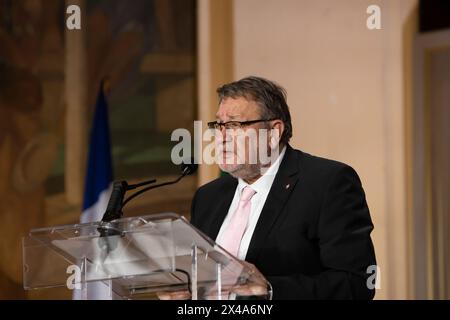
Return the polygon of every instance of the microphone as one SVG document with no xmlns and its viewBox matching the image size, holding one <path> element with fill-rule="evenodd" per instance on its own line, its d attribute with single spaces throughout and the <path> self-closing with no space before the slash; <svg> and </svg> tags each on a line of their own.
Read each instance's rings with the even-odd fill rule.
<svg viewBox="0 0 450 320">
<path fill-rule="evenodd" d="M 152 179 L 138 184 L 130 185 L 125 181 L 115 181 L 113 184 L 113 189 L 108 203 L 107 208 L 102 219 L 103 222 L 108 222 L 123 216 L 122 209 L 122 205 L 124 196 L 126 191 L 135 189 L 139 187 L 154 183 L 156 182 L 156 179 Z"/>
<path fill-rule="evenodd" d="M 123 201 L 126 191 L 138 188 L 147 185 L 155 183 L 156 179 L 149 180 L 138 184 L 130 185 L 125 181 L 116 181 L 113 185 L 113 190 L 104 215 L 103 217 L 101 226 L 97 229 L 100 235 L 98 241 L 98 245 L 103 253 L 103 262 L 111 251 L 116 250 L 119 242 L 119 237 L 113 237 L 116 236 L 123 236 L 122 232 L 111 225 L 109 222 L 120 218 L 124 215 L 122 210 L 125 205 L 133 199 L 149 190 L 179 182 L 185 176 L 190 175 L 196 172 L 198 168 L 198 165 L 194 163 L 194 159 L 193 158 L 183 161 L 181 165 L 181 175 L 175 180 L 159 184 L 149 186 L 135 193 Z"/>
<path fill-rule="evenodd" d="M 139 191 L 135 193 L 126 199 L 123 203 L 122 207 L 123 207 L 129 202 L 133 199 L 142 194 L 152 189 L 158 188 L 164 186 L 174 184 L 180 181 L 185 176 L 194 174 L 197 170 L 198 168 L 198 164 L 194 163 L 194 162 L 193 158 L 192 158 L 188 160 L 184 160 L 181 165 L 181 169 L 182 173 L 181 174 L 177 179 L 167 182 L 150 186 Z"/>
<path fill-rule="evenodd" d="M 192 158 L 191 157 L 190 161 L 183 161 L 182 165 L 181 163 L 182 176 L 190 175 L 196 172 L 198 168 L 198 164 L 194 163 L 194 159 Z"/>
<path fill-rule="evenodd" d="M 175 180 L 159 184 L 149 186 L 135 193 L 123 201 L 126 191 L 138 188 L 146 185 L 155 183 L 157 179 L 154 179 L 133 185 L 128 185 L 127 181 L 118 181 L 114 182 L 113 186 L 113 190 L 104 215 L 101 222 L 109 222 L 113 220 L 121 218 L 123 215 L 123 207 L 132 200 L 142 194 L 152 189 L 168 185 L 174 184 L 178 182 L 184 177 L 188 175 L 191 175 L 196 172 L 198 168 L 198 164 L 194 163 L 194 158 L 187 159 L 189 160 L 184 160 L 181 165 L 181 175 Z"/>
<path fill-rule="evenodd" d="M 102 219 L 103 222 L 108 222 L 114 220 L 118 216 L 122 216 L 122 205 L 123 199 L 128 187 L 128 183 L 125 181 L 115 181 L 113 184 L 113 189 L 108 203 L 107 208 Z"/>
</svg>

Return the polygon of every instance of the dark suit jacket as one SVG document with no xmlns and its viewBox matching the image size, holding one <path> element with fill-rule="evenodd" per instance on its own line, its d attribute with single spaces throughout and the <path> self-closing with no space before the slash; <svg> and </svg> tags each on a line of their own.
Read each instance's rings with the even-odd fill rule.
<svg viewBox="0 0 450 320">
<path fill-rule="evenodd" d="M 245 260 L 255 265 L 273 286 L 273 299 L 372 299 L 375 293 L 373 289 L 369 289 L 365 281 L 371 274 L 366 272 L 369 265 L 376 265 L 374 249 L 370 236 L 373 226 L 360 180 L 356 172 L 346 164 L 313 156 L 288 146 L 286 152 L 265 203 L 251 240 Z M 191 223 L 212 239 L 216 238 L 232 201 L 238 180 L 230 176 L 223 176 L 201 187 L 197 191 L 192 202 Z"/>
</svg>

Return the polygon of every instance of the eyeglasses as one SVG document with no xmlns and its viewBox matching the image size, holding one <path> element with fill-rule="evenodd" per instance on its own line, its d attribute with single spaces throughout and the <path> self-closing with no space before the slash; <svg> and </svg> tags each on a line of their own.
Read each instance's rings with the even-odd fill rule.
<svg viewBox="0 0 450 320">
<path fill-rule="evenodd" d="M 271 121 L 275 120 L 277 119 L 258 119 L 260 120 L 240 121 L 232 121 L 221 123 L 220 123 L 216 121 L 212 122 L 208 122 L 208 128 L 211 129 L 216 129 L 221 131 L 223 127 L 227 130 L 230 129 L 238 129 L 255 123 Z"/>
</svg>

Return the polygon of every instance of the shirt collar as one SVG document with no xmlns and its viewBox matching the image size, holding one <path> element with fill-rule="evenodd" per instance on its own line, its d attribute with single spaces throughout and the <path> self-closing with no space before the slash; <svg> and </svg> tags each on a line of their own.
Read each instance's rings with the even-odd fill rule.
<svg viewBox="0 0 450 320">
<path fill-rule="evenodd" d="M 242 190 L 249 185 L 257 193 L 261 194 L 265 192 L 269 192 L 279 168 L 286 151 L 286 145 L 281 152 L 276 160 L 258 180 L 251 184 L 246 183 L 243 179 L 239 178 L 238 181 L 238 187 L 239 195 L 241 195 Z"/>
</svg>

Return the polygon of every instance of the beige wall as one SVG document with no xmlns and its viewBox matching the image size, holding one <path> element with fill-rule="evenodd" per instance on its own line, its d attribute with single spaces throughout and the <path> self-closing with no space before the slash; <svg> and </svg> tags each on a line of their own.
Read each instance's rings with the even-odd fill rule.
<svg viewBox="0 0 450 320">
<path fill-rule="evenodd" d="M 204 123 L 215 119 L 217 104 L 216 88 L 222 84 L 233 80 L 233 47 L 234 43 L 233 38 L 233 0 L 198 0 L 197 5 L 198 47 L 197 52 L 198 64 L 198 110 L 197 119 L 202 120 L 204 125 L 203 130 L 207 129 Z M 218 177 L 220 171 L 216 165 L 201 165 L 199 168 L 199 173 L 198 184 L 202 185 Z M 198 151 L 197 158 L 201 159 L 200 149 Z M 206 146 L 209 142 L 206 142 L 202 145 Z"/>
<path fill-rule="evenodd" d="M 403 63 L 403 26 L 408 16 L 417 4 L 417 0 L 380 1 L 352 0 L 338 1 L 282 0 L 235 0 L 233 4 L 234 38 L 233 70 L 235 79 L 251 74 L 263 76 L 277 81 L 287 89 L 294 127 L 293 145 L 308 152 L 342 161 L 352 165 L 360 175 L 364 186 L 375 227 L 373 235 L 379 265 L 381 269 L 381 287 L 376 298 L 394 299 L 411 297 L 408 281 L 408 269 L 407 222 L 405 189 L 405 125 Z M 371 4 L 378 4 L 381 8 L 382 30 L 368 30 L 366 26 L 367 8 Z"/>
</svg>

